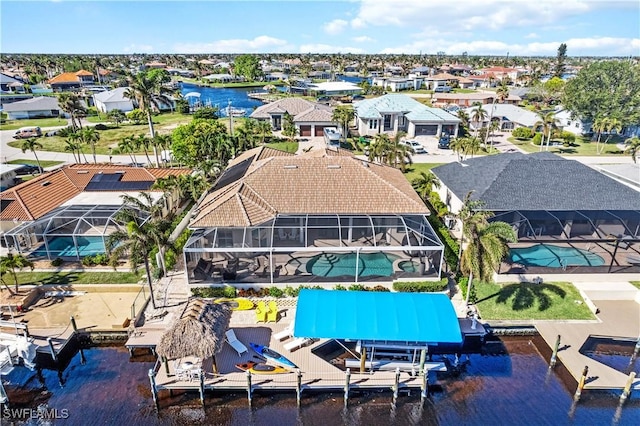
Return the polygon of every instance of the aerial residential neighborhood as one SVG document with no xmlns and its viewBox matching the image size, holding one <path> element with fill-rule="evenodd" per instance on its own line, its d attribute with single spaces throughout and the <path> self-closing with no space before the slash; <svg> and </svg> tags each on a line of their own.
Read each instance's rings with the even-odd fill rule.
<svg viewBox="0 0 640 426">
<path fill-rule="evenodd" d="M 171 39 L 141 21 L 148 34 L 131 39 L 132 23 L 115 18 L 142 11 L 138 2 L 38 2 L 30 12 L 36 28 L 50 22 L 58 41 L 71 33 L 46 17 L 74 16 L 85 35 L 75 46 L 20 34 L 14 22 L 27 11 L 22 3 L 3 3 L 0 69 L 0 273 L 0 416 L 14 425 L 45 417 L 61 424 L 85 424 L 89 414 L 100 424 L 430 424 L 434 419 L 443 424 L 637 424 L 640 420 L 640 195 L 640 41 L 630 1 L 606 5 L 580 1 L 572 11 L 559 4 L 551 17 L 529 2 L 499 1 L 500 10 L 480 15 L 466 2 L 439 12 L 463 31 L 459 35 L 443 31 L 430 2 L 345 2 L 287 2 L 280 16 L 263 4 L 222 2 L 148 3 L 148 20 L 176 23 Z M 174 21 L 177 16 L 206 16 L 230 17 L 209 32 Z M 87 21 L 97 14 L 114 28 L 99 37 Z M 515 31 L 498 16 L 504 11 L 521 26 Z M 228 26 L 243 20 L 246 34 Z M 297 22 L 312 15 L 324 23 Z"/>
</svg>

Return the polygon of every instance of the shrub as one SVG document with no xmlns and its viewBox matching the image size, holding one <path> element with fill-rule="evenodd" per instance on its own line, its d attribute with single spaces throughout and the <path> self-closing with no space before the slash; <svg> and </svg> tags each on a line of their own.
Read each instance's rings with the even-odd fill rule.
<svg viewBox="0 0 640 426">
<path fill-rule="evenodd" d="M 563 145 L 565 146 L 569 146 L 574 143 L 576 138 L 575 134 L 572 133 L 568 131 L 562 131 L 560 135 L 560 137 L 563 141 Z"/>
<path fill-rule="evenodd" d="M 375 285 L 377 286 L 367 288 L 367 291 L 380 292 L 390 292 L 390 291 L 387 287 L 380 285 Z"/>
<path fill-rule="evenodd" d="M 284 292 L 287 296 L 292 297 L 297 297 L 299 293 L 300 289 L 299 287 L 295 288 L 294 288 L 290 286 L 286 286 L 284 290 Z"/>
<path fill-rule="evenodd" d="M 540 133 L 536 133 L 533 138 L 532 143 L 535 145 L 541 145 L 542 141 L 542 134 Z"/>
<path fill-rule="evenodd" d="M 100 254 L 96 254 L 93 258 L 94 265 L 95 264 L 105 266 L 107 265 L 109 261 L 109 256 L 106 254 L 102 253 Z"/>
<path fill-rule="evenodd" d="M 191 290 L 194 297 L 209 298 L 216 298 L 225 297 L 225 289 L 220 287 L 198 287 Z"/>
<path fill-rule="evenodd" d="M 337 290 L 344 291 L 348 289 L 344 286 L 339 284 L 338 284 L 334 286 L 334 290 Z"/>
<path fill-rule="evenodd" d="M 95 265 L 94 258 L 91 256 L 86 256 L 82 258 L 81 262 L 83 266 L 93 266 Z"/>
<path fill-rule="evenodd" d="M 64 260 L 62 258 L 58 257 L 51 261 L 51 266 L 56 267 L 57 267 L 61 266 L 64 262 Z"/>
<path fill-rule="evenodd" d="M 273 297 L 278 298 L 282 297 L 284 293 L 283 290 L 275 286 L 272 287 L 268 289 L 269 293 L 269 296 Z"/>
<path fill-rule="evenodd" d="M 214 120 L 218 118 L 217 114 L 217 110 L 211 107 L 203 107 L 194 112 L 193 117 L 195 119 L 201 119 Z"/>
<path fill-rule="evenodd" d="M 191 236 L 192 232 L 190 229 L 185 229 L 176 239 L 173 244 L 173 247 L 176 254 L 178 253 L 182 253 L 183 248 L 190 236 Z"/>
<path fill-rule="evenodd" d="M 444 244 L 444 257 L 446 262 L 451 270 L 455 270 L 457 268 L 458 260 L 459 244 L 450 234 L 449 230 L 439 218 L 432 215 L 427 216 L 427 218 L 440 239 Z"/>
<path fill-rule="evenodd" d="M 165 253 L 165 266 L 167 270 L 170 270 L 174 268 L 177 262 L 177 256 L 174 250 L 170 247 Z"/>
<path fill-rule="evenodd" d="M 462 295 L 466 298 L 468 286 L 468 277 L 463 277 L 458 280 L 458 286 L 460 287 Z M 479 283 L 480 282 L 474 280 L 471 291 L 469 299 L 470 304 L 471 303 L 476 303 L 477 301 L 477 297 L 476 288 Z"/>
<path fill-rule="evenodd" d="M 350 291 L 367 291 L 367 289 L 365 286 L 357 284 L 354 284 L 348 287 L 349 292 Z"/>
<path fill-rule="evenodd" d="M 445 277 L 438 281 L 407 282 L 393 282 L 393 290 L 400 292 L 440 292 L 448 290 L 448 278 Z"/>
<path fill-rule="evenodd" d="M 231 286 L 225 286 L 223 289 L 223 291 L 224 297 L 231 298 L 235 298 L 236 296 L 236 288 Z"/>
<path fill-rule="evenodd" d="M 110 127 L 104 124 L 100 123 L 99 123 L 94 126 L 94 128 L 97 130 L 102 131 L 110 129 Z"/>
<path fill-rule="evenodd" d="M 97 116 L 98 114 L 98 109 L 95 107 L 88 107 L 86 110 L 88 116 Z"/>
<path fill-rule="evenodd" d="M 529 139 L 533 137 L 534 133 L 532 129 L 525 127 L 521 127 L 514 129 L 512 133 L 512 136 L 519 139 Z"/>
</svg>

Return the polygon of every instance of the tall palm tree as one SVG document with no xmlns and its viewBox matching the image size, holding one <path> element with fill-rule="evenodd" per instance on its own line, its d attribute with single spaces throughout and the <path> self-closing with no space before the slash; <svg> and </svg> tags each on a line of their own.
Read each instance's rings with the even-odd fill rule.
<svg viewBox="0 0 640 426">
<path fill-rule="evenodd" d="M 420 175 L 412 180 L 412 186 L 420 196 L 426 203 L 429 195 L 434 188 L 440 188 L 440 182 L 434 174 L 430 171 L 426 172 L 420 172 Z"/>
<path fill-rule="evenodd" d="M 542 138 L 540 148 L 541 152 L 545 144 L 545 135 L 547 135 L 546 151 L 548 151 L 550 143 L 551 133 L 553 129 L 557 127 L 558 120 L 556 119 L 554 111 L 548 111 L 546 112 L 542 111 L 537 113 L 540 119 L 539 121 L 534 124 L 534 129 L 541 127 L 542 129 Z"/>
<path fill-rule="evenodd" d="M 474 137 L 477 138 L 479 130 L 482 125 L 482 123 L 487 117 L 487 112 L 483 108 L 482 104 L 477 104 L 474 109 L 472 109 L 471 113 L 471 117 L 470 117 L 472 122 L 476 123 L 475 128 L 475 133 Z"/>
<path fill-rule="evenodd" d="M 133 164 L 137 164 L 137 161 L 135 157 L 135 152 L 137 148 L 136 143 L 133 136 L 129 135 L 121 139 L 118 143 L 118 148 L 121 153 L 128 153 Z"/>
<path fill-rule="evenodd" d="M 268 121 L 260 120 L 256 125 L 257 131 L 259 132 L 261 145 L 264 145 L 265 141 L 267 135 L 271 135 L 272 133 L 272 127 L 270 122 Z"/>
<path fill-rule="evenodd" d="M 61 110 L 70 115 L 71 122 L 71 126 L 74 131 L 82 128 L 80 117 L 83 116 L 86 111 L 84 105 L 77 94 L 72 93 L 68 92 L 64 92 L 59 95 L 58 102 Z"/>
<path fill-rule="evenodd" d="M 618 118 L 612 117 L 614 118 L 609 118 L 606 122 L 605 129 L 608 134 L 606 139 L 604 143 L 601 147 L 601 151 L 597 151 L 599 155 L 603 152 L 606 145 L 609 141 L 612 135 L 613 131 L 619 134 L 622 130 L 622 123 Z"/>
<path fill-rule="evenodd" d="M 170 149 L 172 141 L 171 135 L 163 135 L 157 134 L 155 138 L 152 141 L 153 145 L 158 148 L 162 151 L 167 151 Z M 172 162 L 170 153 L 167 159 L 162 159 L 166 161 Z"/>
<path fill-rule="evenodd" d="M 353 107 L 347 106 L 338 106 L 333 110 L 332 120 L 340 125 L 342 130 L 341 134 L 341 138 L 344 143 L 348 135 L 348 129 L 349 123 L 353 120 L 355 116 L 355 112 Z"/>
<path fill-rule="evenodd" d="M 0 257 L 0 267 L 3 272 L 9 272 L 12 276 L 14 280 L 15 288 L 15 292 L 18 293 L 18 280 L 17 275 L 15 270 L 17 269 L 21 271 L 24 268 L 30 268 L 32 271 L 34 268 L 34 263 L 22 255 L 15 255 L 11 253 L 8 253 L 7 256 Z"/>
<path fill-rule="evenodd" d="M 100 133 L 93 127 L 87 127 L 82 129 L 78 132 L 80 140 L 85 143 L 91 146 L 94 162 L 94 164 L 97 164 L 96 149 L 95 145 L 100 139 Z"/>
<path fill-rule="evenodd" d="M 136 136 L 135 136 L 133 140 L 136 147 L 136 149 L 138 149 L 142 148 L 147 160 L 147 164 L 151 166 L 152 162 L 149 156 L 149 149 L 151 141 L 151 139 L 146 136 L 147 135 L 141 134 Z"/>
<path fill-rule="evenodd" d="M 28 138 L 23 141 L 21 145 L 21 149 L 24 154 L 28 150 L 32 152 L 34 156 L 37 163 L 39 169 L 39 173 L 42 174 L 43 170 L 36 152 L 36 149 L 42 149 L 43 145 L 34 138 Z"/>
<path fill-rule="evenodd" d="M 401 131 L 395 134 L 390 145 L 389 146 L 390 152 L 386 155 L 388 164 L 405 172 L 407 166 L 413 163 L 411 155 L 414 153 L 413 149 L 407 145 L 401 144 L 401 140 L 406 134 L 405 132 Z"/>
<path fill-rule="evenodd" d="M 625 140 L 625 143 L 627 146 L 624 152 L 628 154 L 632 157 L 633 162 L 636 163 L 639 150 L 640 150 L 640 138 L 638 137 L 633 137 Z"/>
<path fill-rule="evenodd" d="M 463 109 L 459 109 L 457 112 L 457 116 L 461 121 L 460 125 L 461 125 L 463 132 L 464 133 L 460 136 L 464 136 L 468 134 L 469 130 L 470 118 L 468 113 Z"/>
<path fill-rule="evenodd" d="M 478 201 L 471 201 L 461 212 L 460 218 L 463 224 L 462 229 L 463 237 L 467 244 L 462 253 L 460 264 L 462 272 L 469 275 L 467 287 L 466 301 L 469 305 L 474 276 L 484 281 L 491 281 L 494 272 L 509 250 L 508 242 L 517 242 L 517 235 L 509 223 L 499 221 L 489 222 L 488 219 L 492 217 L 494 213 L 484 210 L 477 210 L 482 207 Z"/>
<path fill-rule="evenodd" d="M 139 108 L 145 112 L 146 114 L 151 139 L 155 138 L 155 132 L 152 115 L 152 108 L 160 110 L 160 105 L 173 102 L 170 97 L 171 90 L 163 85 L 171 80 L 169 74 L 156 69 L 150 71 L 138 73 L 129 80 L 129 87 L 125 93 L 124 96 L 132 100 L 135 100 Z M 154 147 L 156 163 L 159 164 L 158 154 Z"/>
<path fill-rule="evenodd" d="M 73 158 L 74 158 L 74 162 L 78 164 L 81 163 L 80 154 L 80 146 L 77 141 L 77 138 L 66 137 L 68 138 L 64 140 L 65 146 L 64 148 L 65 152 L 72 152 Z M 76 159 L 76 151 L 78 151 L 78 156 Z"/>
</svg>

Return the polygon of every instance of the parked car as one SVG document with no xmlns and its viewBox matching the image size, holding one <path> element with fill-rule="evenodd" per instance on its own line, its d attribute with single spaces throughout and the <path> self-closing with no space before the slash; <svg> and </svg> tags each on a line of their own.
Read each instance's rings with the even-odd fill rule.
<svg viewBox="0 0 640 426">
<path fill-rule="evenodd" d="M 16 170 L 15 172 L 17 176 L 28 175 L 32 174 L 37 173 L 40 171 L 37 165 L 24 164 L 21 168 L 17 169 Z"/>
<path fill-rule="evenodd" d="M 415 154 L 427 154 L 427 152 L 423 146 L 421 144 L 414 140 L 404 140 L 406 141 L 401 141 L 400 143 L 411 148 Z"/>
<path fill-rule="evenodd" d="M 52 137 L 57 135 L 59 131 L 59 129 L 57 130 L 53 130 L 46 132 L 44 136 L 47 137 Z"/>
<path fill-rule="evenodd" d="M 35 137 L 41 137 L 42 133 L 40 127 L 30 126 L 32 127 L 23 127 L 17 130 L 12 138 L 17 139 L 23 139 Z"/>
<path fill-rule="evenodd" d="M 451 87 L 447 86 L 439 86 L 434 89 L 435 94 L 436 93 L 448 93 L 451 91 Z"/>
</svg>

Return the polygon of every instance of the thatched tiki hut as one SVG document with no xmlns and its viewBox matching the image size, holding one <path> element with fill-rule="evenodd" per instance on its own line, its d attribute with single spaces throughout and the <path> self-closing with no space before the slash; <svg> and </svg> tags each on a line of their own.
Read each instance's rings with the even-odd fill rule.
<svg viewBox="0 0 640 426">
<path fill-rule="evenodd" d="M 228 329 L 232 310 L 225 304 L 218 304 L 200 299 L 191 299 L 187 304 L 181 316 L 162 336 L 156 350 L 159 355 L 166 360 L 177 359 L 189 356 L 195 356 L 203 360 L 211 357 L 213 361 L 213 372 L 217 373 L 215 357 L 222 349 L 225 341 L 225 333 Z"/>
</svg>

